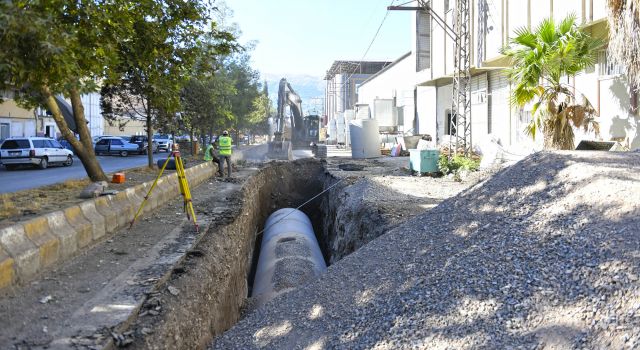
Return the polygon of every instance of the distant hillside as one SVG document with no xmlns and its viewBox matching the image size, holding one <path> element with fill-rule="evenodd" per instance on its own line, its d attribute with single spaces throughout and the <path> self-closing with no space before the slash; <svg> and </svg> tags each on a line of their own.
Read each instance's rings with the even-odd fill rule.
<svg viewBox="0 0 640 350">
<path fill-rule="evenodd" d="M 302 107 L 305 114 L 323 114 L 325 82 L 321 77 L 317 77 L 306 75 L 285 75 L 263 74 L 262 79 L 267 81 L 268 88 L 270 97 L 274 104 L 274 108 L 277 104 L 277 96 L 280 79 L 286 78 L 293 88 L 300 96 L 302 100 Z"/>
</svg>

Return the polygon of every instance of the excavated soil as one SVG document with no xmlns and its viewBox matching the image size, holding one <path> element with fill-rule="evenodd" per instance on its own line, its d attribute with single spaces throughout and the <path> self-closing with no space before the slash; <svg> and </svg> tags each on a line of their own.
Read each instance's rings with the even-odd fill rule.
<svg viewBox="0 0 640 350">
<path fill-rule="evenodd" d="M 278 297 L 246 317 L 214 342 L 213 349 L 303 348 L 332 349 L 636 349 L 640 347 L 640 286 L 639 279 L 640 215 L 640 154 L 605 152 L 542 152 L 530 156 L 456 196 L 390 230 L 329 267 L 328 272 L 308 285 Z"/>
</svg>

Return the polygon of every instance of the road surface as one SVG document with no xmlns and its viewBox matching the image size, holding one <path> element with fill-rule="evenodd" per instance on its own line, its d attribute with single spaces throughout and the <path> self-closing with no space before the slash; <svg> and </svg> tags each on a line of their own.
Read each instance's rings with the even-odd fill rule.
<svg viewBox="0 0 640 350">
<path fill-rule="evenodd" d="M 80 179 L 86 177 L 86 172 L 78 158 L 74 156 L 74 164 L 69 167 L 54 165 L 50 165 L 50 168 L 42 170 L 36 168 L 26 167 L 22 167 L 16 170 L 8 171 L 4 166 L 0 166 L 0 193 L 5 193 L 28 189 L 63 182 L 70 179 Z M 105 173 L 108 173 L 143 166 L 147 164 L 147 155 L 131 155 L 127 157 L 113 156 L 99 156 L 97 157 Z M 161 158 L 166 158 L 169 153 L 154 154 L 154 160 Z"/>
</svg>

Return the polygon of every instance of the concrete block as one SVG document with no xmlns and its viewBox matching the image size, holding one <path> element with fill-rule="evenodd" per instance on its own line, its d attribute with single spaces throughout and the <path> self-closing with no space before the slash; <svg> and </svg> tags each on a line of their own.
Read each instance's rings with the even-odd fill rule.
<svg viewBox="0 0 640 350">
<path fill-rule="evenodd" d="M 91 222 L 84 216 L 80 206 L 72 206 L 64 210 L 64 215 L 69 225 L 73 228 L 76 233 L 76 239 L 78 248 L 82 248 L 90 244 L 93 239 L 93 226 Z M 104 228 L 102 228 L 102 232 L 104 232 Z"/>
<path fill-rule="evenodd" d="M 152 192 L 148 194 L 149 189 L 151 188 L 152 182 L 150 183 L 146 183 L 140 186 L 140 189 L 136 191 L 140 198 L 142 202 L 147 195 L 148 197 L 143 210 L 140 215 L 153 211 L 157 206 L 157 199 L 153 198 L 157 196 L 158 187 L 154 188 Z"/>
<path fill-rule="evenodd" d="M 45 268 L 50 266 L 57 262 L 60 258 L 60 240 L 52 234 L 46 217 L 42 216 L 29 220 L 23 224 L 26 236 L 38 247 L 40 256 L 40 268 Z"/>
<path fill-rule="evenodd" d="M 15 261 L 0 245 L 0 290 L 6 287 L 10 286 L 14 284 L 16 279 Z"/>
<path fill-rule="evenodd" d="M 109 205 L 114 212 L 115 210 L 117 223 L 116 230 L 123 227 L 129 225 L 130 220 L 133 216 L 131 206 L 125 192 L 120 192 L 114 196 L 108 196 Z"/>
<path fill-rule="evenodd" d="M 111 207 L 111 203 L 108 196 L 103 196 L 95 199 L 95 207 L 98 212 L 104 217 L 105 223 L 105 231 L 107 234 L 115 232 L 118 226 L 118 221 L 117 212 Z"/>
<path fill-rule="evenodd" d="M 14 261 L 16 269 L 17 280 L 25 279 L 26 280 L 34 276 L 40 269 L 40 256 L 38 247 L 26 237 L 23 225 L 13 225 L 0 230 L 0 245 L 9 255 Z"/>
<path fill-rule="evenodd" d="M 106 221 L 103 215 L 98 212 L 96 208 L 95 201 L 86 201 L 78 205 L 82 213 L 87 220 L 88 220 L 92 227 L 92 234 L 93 240 L 98 240 L 106 234 Z"/>
<path fill-rule="evenodd" d="M 159 180 L 156 186 L 150 196 L 150 200 L 152 201 L 153 208 L 157 208 L 161 206 L 165 203 L 167 198 L 166 195 L 166 183 L 163 179 Z"/>
<path fill-rule="evenodd" d="M 78 249 L 77 233 L 73 227 L 68 223 L 63 211 L 57 211 L 45 215 L 51 233 L 56 237 L 57 237 L 60 243 L 60 258 L 62 259 L 70 257 L 76 253 Z"/>
<path fill-rule="evenodd" d="M 137 186 L 133 188 L 128 188 L 125 192 L 126 195 L 130 202 L 132 206 L 132 214 L 129 220 L 130 221 L 133 219 L 144 199 L 144 194 L 141 194 L 142 191 L 139 189 L 144 188 L 141 186 Z M 149 204 L 148 202 L 147 205 Z"/>
</svg>

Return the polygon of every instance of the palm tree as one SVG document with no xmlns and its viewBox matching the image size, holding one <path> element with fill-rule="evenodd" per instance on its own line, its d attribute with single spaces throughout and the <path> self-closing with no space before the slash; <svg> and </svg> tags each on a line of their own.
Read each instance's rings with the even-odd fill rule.
<svg viewBox="0 0 640 350">
<path fill-rule="evenodd" d="M 571 15 L 556 25 L 552 19 L 544 19 L 534 31 L 524 27 L 515 31 L 515 37 L 510 39 L 508 46 L 503 49 L 503 53 L 512 59 L 513 67 L 508 70 L 508 74 L 514 86 L 511 97 L 512 105 L 522 108 L 533 102 L 532 119 L 526 130 L 534 139 L 538 131 L 542 128 L 545 149 L 574 149 L 574 127 L 581 127 L 588 131 L 592 130 L 598 133 L 597 113 L 583 94 L 578 100 L 572 87 L 562 81 L 595 64 L 597 48 L 603 45 L 601 41 L 591 37 L 577 26 L 575 16 Z"/>
<path fill-rule="evenodd" d="M 640 87 L 640 1 L 636 0 L 608 0 L 609 43 L 608 49 L 610 56 L 615 63 L 625 66 L 629 83 L 637 89 Z"/>
</svg>

